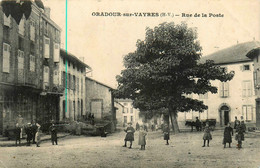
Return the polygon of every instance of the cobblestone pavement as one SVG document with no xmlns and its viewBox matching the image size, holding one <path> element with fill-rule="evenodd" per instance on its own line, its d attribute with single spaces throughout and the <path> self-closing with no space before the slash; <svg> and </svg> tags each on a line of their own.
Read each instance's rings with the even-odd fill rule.
<svg viewBox="0 0 260 168">
<path fill-rule="evenodd" d="M 210 143 L 210 147 L 206 147 L 202 148 L 202 142 L 203 132 L 188 132 L 175 135 L 171 135 L 170 145 L 166 145 L 161 132 L 148 132 L 148 137 L 146 149 L 145 151 L 139 150 L 138 142 L 138 132 L 135 133 L 135 140 L 132 149 L 122 147 L 125 134 L 124 132 L 114 133 L 105 138 L 99 137 L 70 136 L 60 139 L 57 146 L 51 144 L 51 142 L 43 142 L 39 148 L 34 146 L 8 147 L 0 147 L 0 167 L 8 168 L 19 167 L 45 168 L 68 167 L 72 168 L 81 167 L 102 167 L 114 167 L 144 167 L 155 168 L 160 167 L 162 168 L 167 167 L 171 168 L 176 167 L 186 168 L 207 167 L 216 167 L 223 168 L 227 167 L 234 168 L 260 168 L 260 136 L 255 134 L 248 133 L 245 137 L 245 141 L 243 143 L 243 148 L 239 150 L 235 148 L 236 143 L 233 136 L 233 141 L 232 148 L 223 148 L 222 141 L 223 131 L 220 130 L 212 132 L 213 139 Z"/>
</svg>

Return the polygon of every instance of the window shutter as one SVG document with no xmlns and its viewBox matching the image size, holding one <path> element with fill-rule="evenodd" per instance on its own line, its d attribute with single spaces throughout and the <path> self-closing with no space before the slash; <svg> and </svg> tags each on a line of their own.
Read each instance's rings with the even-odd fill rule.
<svg viewBox="0 0 260 168">
<path fill-rule="evenodd" d="M 59 44 L 55 43 L 54 44 L 54 62 L 59 62 L 60 50 Z"/>
<path fill-rule="evenodd" d="M 11 27 L 11 15 L 8 16 L 8 17 L 4 14 L 3 13 L 4 17 L 4 25 L 10 27 Z"/>
<path fill-rule="evenodd" d="M 31 72 L 35 72 L 35 56 L 31 55 L 30 56 L 30 70 Z"/>
<path fill-rule="evenodd" d="M 53 83 L 56 85 L 58 85 L 59 80 L 58 79 L 59 75 L 58 74 L 58 70 L 54 70 L 54 74 Z"/>
<path fill-rule="evenodd" d="M 44 66 L 44 86 L 49 86 L 49 67 L 48 66 Z"/>
<path fill-rule="evenodd" d="M 8 44 L 4 43 L 3 44 L 3 72 L 9 73 L 10 71 L 10 54 L 11 48 Z"/>
<path fill-rule="evenodd" d="M 220 98 L 221 97 L 223 97 L 224 96 L 223 91 L 223 82 L 220 82 L 219 89 Z"/>
<path fill-rule="evenodd" d="M 30 40 L 35 41 L 35 23 L 36 22 L 32 21 L 30 23 Z"/>
<path fill-rule="evenodd" d="M 252 86 L 251 81 L 248 81 L 247 84 L 248 96 L 252 96 Z"/>
<path fill-rule="evenodd" d="M 246 82 L 244 80 L 242 83 L 242 96 L 245 97 L 246 95 Z"/>
<path fill-rule="evenodd" d="M 45 37 L 44 44 L 44 57 L 46 58 L 50 58 L 50 39 Z"/>
</svg>

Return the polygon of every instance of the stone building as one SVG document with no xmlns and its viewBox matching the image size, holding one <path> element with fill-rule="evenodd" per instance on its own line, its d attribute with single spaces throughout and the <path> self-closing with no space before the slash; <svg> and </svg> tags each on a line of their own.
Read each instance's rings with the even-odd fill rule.
<svg viewBox="0 0 260 168">
<path fill-rule="evenodd" d="M 134 108 L 132 104 L 133 102 L 132 100 L 128 99 L 118 99 L 116 100 L 117 104 L 123 105 L 123 108 L 120 108 L 118 105 L 116 107 L 118 108 L 118 112 L 116 113 L 122 113 L 122 117 L 120 117 L 120 114 L 118 119 L 117 117 L 118 122 L 123 124 L 122 125 L 122 126 L 126 125 L 129 121 L 130 122 L 133 124 L 134 127 L 137 122 L 142 123 L 142 120 L 140 120 L 139 115 L 140 112 L 139 109 Z M 119 121 L 120 119 L 121 118 L 121 121 Z M 121 112 L 120 110 L 121 109 Z"/>
<path fill-rule="evenodd" d="M 0 9 L 0 51 L 2 56 L 0 58 L 0 134 L 8 127 L 13 127 L 16 121 L 16 117 L 20 114 L 23 118 L 24 123 L 29 122 L 36 119 L 42 122 L 52 119 L 56 119 L 58 108 L 55 104 L 59 100 L 59 96 L 61 92 L 58 85 L 55 85 L 55 73 L 58 68 L 59 56 L 60 34 L 61 28 L 50 19 L 50 9 L 48 8 L 43 9 L 39 7 L 33 2 L 32 5 L 32 11 L 30 17 L 26 20 L 24 15 L 18 25 L 11 16 L 7 17 Z"/>
<path fill-rule="evenodd" d="M 193 95 L 186 95 L 192 98 L 200 100 L 204 102 L 204 104 L 208 106 L 208 110 L 201 113 L 194 111 L 186 112 L 182 113 L 178 113 L 178 120 L 180 128 L 183 127 L 186 120 L 193 120 L 197 117 L 202 120 L 207 119 L 216 119 L 217 123 L 217 126 L 225 126 L 229 122 L 234 122 L 236 115 L 239 119 L 243 118 L 248 125 L 256 125 L 256 117 L 255 94 L 253 85 L 254 83 L 253 73 L 254 67 L 253 60 L 252 60 L 245 56 L 258 46 L 259 48 L 259 42 L 247 42 L 245 43 L 241 43 L 219 51 L 207 56 L 201 58 L 201 62 L 204 62 L 206 60 L 214 60 L 215 64 L 220 66 L 224 70 L 228 72 L 233 71 L 235 72 L 234 78 L 230 81 L 226 82 L 215 81 L 211 81 L 213 85 L 218 88 L 218 93 L 216 94 L 207 93 L 203 95 L 191 94 Z"/>
<path fill-rule="evenodd" d="M 64 92 L 60 99 L 59 105 L 60 107 L 59 121 L 70 119 L 71 121 L 81 119 L 85 114 L 86 116 L 86 101 L 85 82 L 86 70 L 87 68 L 87 72 L 91 71 L 91 68 L 78 58 L 62 49 L 61 48 L 60 53 L 59 79 L 60 85 L 64 88 Z"/>
<path fill-rule="evenodd" d="M 249 52 L 248 52 L 246 56 L 251 59 L 253 60 L 254 68 L 252 69 L 253 73 L 254 81 L 255 101 L 255 105 L 256 117 L 255 116 L 256 121 L 256 125 L 259 129 L 260 127 L 260 60 L 259 62 L 260 56 L 260 42 L 255 42 L 255 48 L 254 48 Z"/>
<path fill-rule="evenodd" d="M 106 121 L 111 122 L 112 120 L 113 124 L 113 129 L 111 126 L 112 131 L 114 131 L 116 124 L 116 112 L 114 106 L 114 98 L 112 92 L 113 88 L 110 87 L 102 83 L 92 79 L 86 76 L 85 81 L 85 87 L 86 101 L 85 99 L 86 105 L 86 112 L 87 116 L 90 114 L 94 114 L 95 122 L 97 123 L 101 123 Z"/>
</svg>

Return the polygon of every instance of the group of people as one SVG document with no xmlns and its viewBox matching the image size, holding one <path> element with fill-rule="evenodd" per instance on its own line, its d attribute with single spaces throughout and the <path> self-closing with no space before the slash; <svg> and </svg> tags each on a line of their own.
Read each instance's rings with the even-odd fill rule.
<svg viewBox="0 0 260 168">
<path fill-rule="evenodd" d="M 137 122 L 137 125 L 136 130 L 139 131 L 138 145 L 142 146 L 141 147 L 140 150 L 145 150 L 146 143 L 147 137 L 146 139 L 147 133 L 147 129 L 146 125 L 139 125 Z M 125 144 L 124 143 L 123 147 L 127 147 L 127 143 L 129 140 L 130 144 L 129 149 L 133 148 L 132 147 L 132 143 L 134 140 L 134 136 L 135 130 L 132 126 L 132 123 L 128 123 L 128 125 L 124 131 L 126 132 L 125 140 L 124 138 Z M 167 124 L 165 124 L 163 129 L 164 139 L 165 141 L 166 139 L 166 145 L 169 145 L 170 134 L 170 130 Z"/>
<path fill-rule="evenodd" d="M 236 133 L 235 138 L 236 141 L 237 139 L 237 147 L 238 149 L 242 148 L 242 141 L 244 141 L 244 134 L 246 130 L 246 126 L 243 120 L 243 117 L 241 117 L 241 122 L 238 120 L 236 116 L 235 117 L 234 128 Z M 227 142 L 229 144 L 229 148 L 231 148 L 232 138 L 232 137 L 234 133 L 233 128 L 231 126 L 231 122 L 230 124 L 229 122 L 227 127 L 225 127 L 223 136 L 223 143 L 225 149 L 226 147 Z M 210 130 L 209 123 L 207 122 L 205 127 L 204 132 L 203 138 L 204 142 L 202 147 L 206 147 L 205 146 L 207 140 L 207 145 L 209 148 L 209 143 L 211 139 L 212 141 L 212 136 L 210 132 Z"/>
<path fill-rule="evenodd" d="M 25 132 L 26 136 L 27 147 L 28 146 L 30 146 L 32 140 L 32 144 L 36 144 L 36 147 L 40 147 L 41 133 L 41 125 L 34 121 L 30 122 L 32 123 L 27 123 L 27 125 L 23 125 L 23 117 L 22 119 L 21 115 L 18 115 L 16 122 L 15 129 L 15 141 L 16 147 L 19 142 L 19 146 L 21 144 L 21 140 L 23 137 L 23 132 Z M 49 131 L 51 135 L 51 140 L 53 145 L 54 145 L 54 141 L 56 145 L 58 144 L 57 141 L 57 130 L 53 122 L 52 124 L 49 128 Z"/>
<path fill-rule="evenodd" d="M 242 148 L 242 141 L 244 141 L 244 134 L 246 130 L 246 126 L 244 122 L 242 116 L 241 118 L 241 122 L 235 117 L 234 127 L 236 134 L 234 139 L 238 141 L 237 146 L 238 149 Z M 138 145 L 142 145 L 141 146 L 140 150 L 145 150 L 147 131 L 146 129 L 145 131 L 144 124 L 140 126 L 137 122 L 136 130 L 140 132 L 139 133 Z M 122 147 L 127 147 L 127 143 L 129 140 L 130 144 L 129 149 L 133 148 L 132 147 L 132 143 L 134 140 L 134 136 L 135 130 L 132 126 L 132 123 L 128 123 L 128 127 L 124 130 L 126 133 L 125 140 L 124 138 L 125 143 Z M 228 123 L 228 126 L 224 128 L 224 133 L 223 144 L 225 149 L 226 147 L 227 142 L 229 144 L 229 148 L 231 148 L 232 138 L 233 134 L 234 134 L 232 126 L 231 128 L 231 123 Z M 212 139 L 211 130 L 207 121 L 204 129 L 203 140 L 203 146 L 201 147 L 205 147 L 207 141 L 207 145 L 209 148 L 209 143 Z M 166 145 L 169 145 L 170 134 L 170 130 L 168 124 L 165 124 L 162 129 L 163 130 L 164 140 L 166 141 Z"/>
</svg>

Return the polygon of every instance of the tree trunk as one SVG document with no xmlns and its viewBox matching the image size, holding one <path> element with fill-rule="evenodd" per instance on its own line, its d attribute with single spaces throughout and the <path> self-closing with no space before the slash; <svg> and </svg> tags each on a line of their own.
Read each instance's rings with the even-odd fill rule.
<svg viewBox="0 0 260 168">
<path fill-rule="evenodd" d="M 172 107 L 170 108 L 169 109 L 169 116 L 171 120 L 172 128 L 175 134 L 179 133 L 180 132 L 179 129 L 178 123 L 177 120 L 176 116 L 177 118 L 177 114 L 176 109 L 175 111 Z"/>
</svg>

